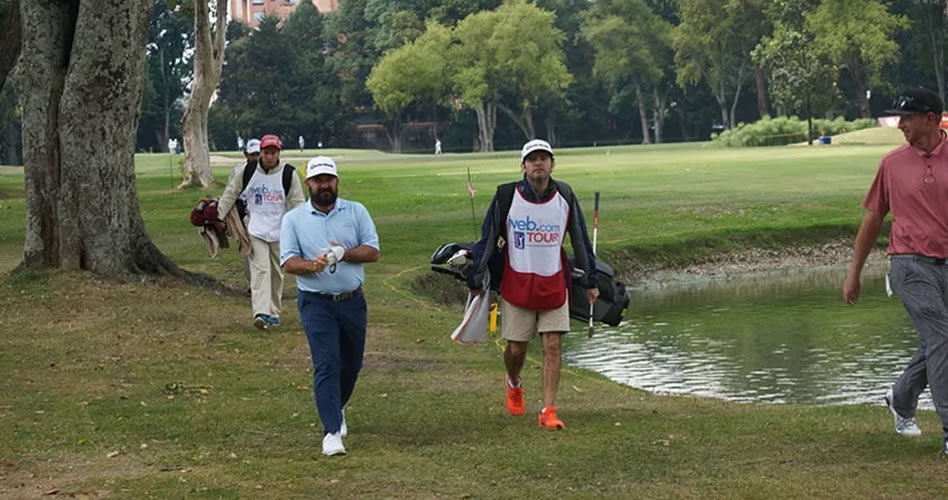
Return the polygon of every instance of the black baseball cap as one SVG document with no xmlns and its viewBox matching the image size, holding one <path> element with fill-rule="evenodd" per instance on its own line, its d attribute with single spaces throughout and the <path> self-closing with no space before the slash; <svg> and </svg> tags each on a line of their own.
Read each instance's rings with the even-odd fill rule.
<svg viewBox="0 0 948 500">
<path fill-rule="evenodd" d="M 944 107 L 942 100 L 937 94 L 930 90 L 923 88 L 907 89 L 898 97 L 894 101 L 891 109 L 884 112 L 895 115 L 907 115 L 925 113 L 933 113 L 937 115 L 941 115 Z"/>
</svg>

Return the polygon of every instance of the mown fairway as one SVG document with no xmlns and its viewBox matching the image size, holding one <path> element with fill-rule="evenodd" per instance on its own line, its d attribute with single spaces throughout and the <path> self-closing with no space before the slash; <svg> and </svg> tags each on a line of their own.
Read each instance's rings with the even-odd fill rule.
<svg viewBox="0 0 948 500">
<path fill-rule="evenodd" d="M 538 430 L 533 416 L 509 417 L 503 406 L 503 374 L 499 342 L 473 347 L 453 346 L 447 336 L 460 317 L 460 307 L 438 307 L 411 285 L 428 271 L 427 258 L 440 242 L 472 240 L 495 185 L 520 176 L 516 152 L 487 155 L 393 156 L 373 152 L 329 151 L 340 164 L 341 196 L 362 201 L 373 215 L 381 237 L 383 260 L 366 268 L 370 327 L 364 372 L 348 412 L 348 457 L 330 460 L 319 455 L 321 432 L 313 406 L 308 351 L 296 314 L 292 279 L 288 280 L 283 327 L 265 334 L 250 327 L 249 298 L 224 296 L 171 282 L 111 283 L 80 273 L 8 273 L 19 262 L 23 241 L 23 181 L 21 169 L 0 167 L 0 341 L 0 498 L 40 497 L 45 493 L 110 498 L 313 498 L 418 497 L 481 498 L 588 497 L 687 498 L 942 497 L 948 461 L 939 455 L 940 425 L 932 412 L 919 414 L 924 436 L 913 441 L 894 435 L 887 409 L 878 406 L 818 407 L 744 405 L 696 398 L 657 396 L 619 386 L 587 372 L 567 370 L 561 382 L 559 405 L 568 429 L 555 433 Z M 591 217 L 593 191 L 601 190 L 600 247 L 605 256 L 662 259 L 668 252 L 682 259 L 734 245 L 789 243 L 798 238 L 833 238 L 853 232 L 861 215 L 859 204 L 887 147 L 867 146 L 725 150 L 680 146 L 572 149 L 559 152 L 554 177 L 570 182 Z M 236 249 L 210 260 L 186 215 L 203 193 L 172 191 L 168 155 L 139 155 L 139 192 L 144 219 L 156 244 L 184 268 L 207 273 L 238 287 L 243 283 Z M 524 378 L 531 411 L 539 405 L 539 351 L 533 352 Z M 468 166 L 474 176 L 476 224 L 466 188 Z M 215 173 L 222 183 L 231 169 L 222 165 Z"/>
</svg>

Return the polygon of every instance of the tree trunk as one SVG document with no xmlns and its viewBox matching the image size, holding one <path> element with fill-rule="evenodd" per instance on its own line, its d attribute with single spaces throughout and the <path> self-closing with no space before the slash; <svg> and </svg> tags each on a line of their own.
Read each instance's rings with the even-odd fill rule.
<svg viewBox="0 0 948 500">
<path fill-rule="evenodd" d="M 737 82 L 735 91 L 731 107 L 729 116 L 730 120 L 730 124 L 729 128 L 735 127 L 737 123 L 736 120 L 736 108 L 738 103 L 744 77 L 745 63 L 742 63 L 738 72 L 737 78 Z"/>
<path fill-rule="evenodd" d="M 757 106 L 760 119 L 769 115 L 768 92 L 766 80 L 763 70 L 757 66 L 755 69 L 755 78 L 757 94 Z"/>
<path fill-rule="evenodd" d="M 392 149 L 392 153 L 401 153 L 402 147 L 401 139 L 403 134 L 400 117 L 395 119 L 386 124 L 384 128 L 386 135 Z"/>
<path fill-rule="evenodd" d="M 177 267 L 154 246 L 141 219 L 134 173 L 134 145 L 143 87 L 145 46 L 150 0 L 90 0 L 74 1 L 36 0 L 20 3 L 23 26 L 23 50 L 31 56 L 23 60 L 22 82 L 23 136 L 27 217 L 22 268 L 83 269 L 106 275 L 122 275 L 128 273 L 180 273 Z"/>
<path fill-rule="evenodd" d="M 860 110 L 860 116 L 863 118 L 870 118 L 871 116 L 868 98 L 866 95 L 866 90 L 863 85 L 860 73 L 860 66 L 846 63 L 846 67 L 854 82 L 857 90 L 857 100 Z"/>
<path fill-rule="evenodd" d="M 532 118 L 532 112 L 528 106 L 524 106 L 523 114 L 519 115 L 505 105 L 498 103 L 496 107 L 506 114 L 522 131 L 527 141 L 534 139 L 536 136 Z"/>
<path fill-rule="evenodd" d="M 214 180 L 211 172 L 207 130 L 210 101 L 219 82 L 222 68 L 225 45 L 227 1 L 217 0 L 216 31 L 212 35 L 209 18 L 208 1 L 194 1 L 195 31 L 194 71 L 189 102 L 182 120 L 182 136 L 185 155 L 180 188 L 192 186 L 208 187 Z"/>
<path fill-rule="evenodd" d="M 634 85 L 636 98 L 638 105 L 639 114 L 643 137 L 642 144 L 651 144 L 650 135 L 648 126 L 647 109 L 648 108 L 640 85 L 637 83 Z"/>
<path fill-rule="evenodd" d="M 654 135 L 656 144 L 661 144 L 663 141 L 663 129 L 666 111 L 665 108 L 666 95 L 658 90 L 658 88 L 653 88 L 653 94 L 654 102 L 653 115 L 655 126 L 655 130 Z"/>
<path fill-rule="evenodd" d="M 2 89 L 9 73 L 16 63 L 19 56 L 22 43 L 19 0 L 8 0 L 6 1 L 0 1 L 0 89 Z"/>
<path fill-rule="evenodd" d="M 559 143 L 556 132 L 556 122 L 551 116 L 547 115 L 545 119 L 547 141 L 553 146 L 559 146 Z"/>
<path fill-rule="evenodd" d="M 496 125 L 496 119 L 497 105 L 491 102 L 481 101 L 475 108 L 478 125 L 479 152 L 494 152 L 494 132 Z"/>
</svg>

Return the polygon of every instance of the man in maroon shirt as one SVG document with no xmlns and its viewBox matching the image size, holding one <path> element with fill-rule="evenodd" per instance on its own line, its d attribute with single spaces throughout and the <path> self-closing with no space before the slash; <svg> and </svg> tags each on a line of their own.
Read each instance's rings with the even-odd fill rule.
<svg viewBox="0 0 948 500">
<path fill-rule="evenodd" d="M 948 142 L 940 127 L 943 105 L 938 95 L 926 89 L 912 89 L 904 92 L 887 112 L 900 116 L 899 127 L 908 142 L 884 156 L 863 205 L 866 211 L 855 241 L 853 263 L 843 289 L 843 299 L 850 304 L 856 304 L 860 291 L 860 275 L 868 255 L 881 230 L 885 216 L 891 211 L 893 220 L 888 249 L 891 260 L 890 278 L 893 286 L 918 329 L 920 339 L 918 349 L 905 370 L 884 398 L 894 418 L 896 432 L 905 436 L 918 436 L 922 433 L 915 420 L 918 397 L 927 385 L 931 391 L 936 411 L 943 425 L 943 452 L 948 454 L 948 303 L 948 193 Z"/>
</svg>

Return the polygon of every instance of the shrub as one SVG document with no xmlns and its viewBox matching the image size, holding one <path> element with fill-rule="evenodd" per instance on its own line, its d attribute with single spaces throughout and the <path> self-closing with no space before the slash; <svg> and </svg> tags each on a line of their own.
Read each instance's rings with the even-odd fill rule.
<svg viewBox="0 0 948 500">
<path fill-rule="evenodd" d="M 756 122 L 748 124 L 740 123 L 734 128 L 712 136 L 712 143 L 719 146 L 730 147 L 746 147 L 783 145 L 807 141 L 807 122 L 796 117 L 783 116 L 775 118 L 766 117 Z M 836 135 L 842 133 L 876 126 L 876 121 L 872 119 L 857 119 L 850 122 L 840 117 L 834 120 L 818 119 L 813 120 L 814 139 L 820 135 Z"/>
</svg>

